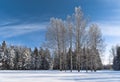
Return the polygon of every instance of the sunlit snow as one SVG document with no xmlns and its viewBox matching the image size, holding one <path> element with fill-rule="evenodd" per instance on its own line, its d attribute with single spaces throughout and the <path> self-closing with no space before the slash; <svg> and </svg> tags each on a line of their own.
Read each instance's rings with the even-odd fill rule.
<svg viewBox="0 0 120 82">
<path fill-rule="evenodd" d="M 72 73 L 69 71 L 65 72 L 55 71 L 27 71 L 29 70 L 25 71 L 19 71 L 5 70 L 1 70 L 0 73 L 0 82 L 120 82 L 120 71 L 103 71 L 93 72 L 89 72 L 87 73 L 83 71 L 83 72 L 78 73 L 77 71 L 73 71 Z"/>
</svg>

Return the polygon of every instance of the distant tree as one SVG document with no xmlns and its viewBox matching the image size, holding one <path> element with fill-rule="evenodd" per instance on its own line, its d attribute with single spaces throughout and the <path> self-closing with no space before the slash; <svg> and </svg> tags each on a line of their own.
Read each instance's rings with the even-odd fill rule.
<svg viewBox="0 0 120 82">
<path fill-rule="evenodd" d="M 41 64 L 40 69 L 44 69 L 45 67 L 45 56 L 43 48 L 40 48 L 39 55 L 40 53 L 41 60 Z"/>
<path fill-rule="evenodd" d="M 23 53 L 23 57 L 22 55 L 24 63 L 23 64 L 23 68 L 26 69 L 30 69 L 31 59 L 31 53 L 30 49 L 26 48 L 25 48 Z"/>
<path fill-rule="evenodd" d="M 116 70 L 120 70 L 120 47 L 118 45 L 116 48 L 116 55 L 114 56 L 113 63 L 113 69 Z"/>
<path fill-rule="evenodd" d="M 35 47 L 33 54 L 34 54 L 34 58 L 35 64 L 34 62 L 35 66 L 34 64 L 35 68 L 33 69 L 37 70 L 38 68 L 38 49 Z"/>
<path fill-rule="evenodd" d="M 18 69 L 18 65 L 19 59 L 19 54 L 16 48 L 15 49 L 15 56 L 14 69 L 17 70 Z"/>
<path fill-rule="evenodd" d="M 57 60 L 59 60 L 59 56 L 57 51 L 56 50 L 52 53 L 54 54 L 53 61 L 53 69 L 55 69 L 59 70 L 59 65 L 60 63 L 58 62 L 61 62 Z"/>
<path fill-rule="evenodd" d="M 2 48 L 5 53 L 5 51 L 7 47 L 5 40 L 4 42 L 3 40 L 2 47 Z"/>
<path fill-rule="evenodd" d="M 51 61 L 51 56 L 50 52 L 48 48 L 47 47 L 44 51 L 45 59 L 46 62 L 44 67 L 46 67 L 43 69 L 50 69 L 51 62 L 52 60 Z"/>
<path fill-rule="evenodd" d="M 9 61 L 9 63 L 10 69 L 14 69 L 15 67 L 15 61 L 16 63 L 15 59 L 15 55 L 16 57 L 15 51 L 13 46 L 12 46 L 8 49 L 8 53 L 9 57 L 8 55 Z"/>
</svg>

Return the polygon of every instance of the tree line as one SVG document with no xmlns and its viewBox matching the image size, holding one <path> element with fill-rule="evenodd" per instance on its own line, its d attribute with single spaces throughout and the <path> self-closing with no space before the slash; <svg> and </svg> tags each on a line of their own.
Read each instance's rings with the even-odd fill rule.
<svg viewBox="0 0 120 82">
<path fill-rule="evenodd" d="M 67 16 L 66 20 L 63 20 L 59 18 L 51 18 L 48 26 L 46 30 L 47 30 L 46 35 L 46 40 L 44 44 L 44 47 L 42 47 L 38 49 L 37 47 L 33 49 L 21 46 L 7 46 L 6 42 L 4 40 L 0 48 L 0 69 L 5 69 L 24 70 L 45 70 L 52 69 L 56 70 L 56 69 L 61 71 L 64 70 L 72 70 L 78 70 L 79 73 L 81 69 L 82 70 L 86 70 L 86 73 L 88 70 L 95 71 L 98 69 L 102 69 L 102 64 L 101 57 L 100 57 L 104 49 L 104 42 L 103 40 L 101 31 L 97 24 L 89 24 L 84 15 L 80 7 L 76 7 L 75 9 L 75 13 L 72 15 Z"/>
<path fill-rule="evenodd" d="M 0 69 L 9 70 L 7 69 L 12 70 L 38 70 L 42 69 L 46 70 L 50 68 L 51 59 L 50 52 L 46 47 L 46 49 L 40 48 L 41 49 L 35 48 L 33 49 L 35 50 L 31 50 L 31 48 L 29 48 L 21 46 L 7 46 L 6 42 L 4 40 L 1 47 L 0 45 Z"/>
<path fill-rule="evenodd" d="M 29 48 L 21 46 L 7 46 L 6 42 L 4 40 L 2 44 L 0 47 L 0 69 L 3 70 L 59 70 L 60 64 L 59 57 L 57 51 L 56 52 L 55 50 L 53 54 L 51 54 L 49 49 L 48 48 L 44 49 L 43 48 L 37 49 L 39 48 L 34 48 L 34 50 L 32 50 Z M 70 48 L 66 54 L 66 62 L 62 61 L 62 70 L 70 70 L 71 68 L 71 57 L 70 55 L 71 51 Z M 76 61 L 76 52 L 73 52 L 72 50 L 72 62 L 73 66 L 72 70 L 77 70 Z M 99 55 L 98 57 L 98 62 L 96 62 L 100 65 L 96 67 L 98 68 L 96 69 L 100 69 L 102 68 L 102 64 Z M 83 64 L 82 70 L 85 70 L 86 68 L 86 64 L 84 63 L 87 61 L 84 61 Z M 61 54 L 62 58 L 65 56 Z M 89 67 L 87 69 L 91 69 L 89 64 Z M 84 60 L 85 60 L 86 57 L 84 55 Z M 90 50 L 89 51 L 90 53 Z M 90 65 L 90 62 L 89 63 Z"/>
</svg>

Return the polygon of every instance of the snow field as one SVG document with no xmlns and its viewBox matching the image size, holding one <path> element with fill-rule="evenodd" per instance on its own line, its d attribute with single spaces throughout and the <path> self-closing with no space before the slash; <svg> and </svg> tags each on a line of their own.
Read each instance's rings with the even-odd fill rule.
<svg viewBox="0 0 120 82">
<path fill-rule="evenodd" d="M 90 72 L 86 73 L 85 71 L 78 73 L 77 71 L 73 71 L 72 73 L 69 71 L 66 72 L 62 71 L 64 72 L 56 71 L 30 71 L 31 70 L 27 71 L 29 70 L 23 71 L 2 70 L 0 72 L 0 82 L 120 82 L 120 71 L 106 71 Z"/>
</svg>

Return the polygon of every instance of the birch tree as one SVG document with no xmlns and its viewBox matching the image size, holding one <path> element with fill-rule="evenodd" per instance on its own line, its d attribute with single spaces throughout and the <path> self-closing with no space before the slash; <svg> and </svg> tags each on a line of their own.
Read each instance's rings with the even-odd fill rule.
<svg viewBox="0 0 120 82">
<path fill-rule="evenodd" d="M 69 47 L 70 60 L 70 69 L 72 73 L 73 67 L 73 63 L 72 60 L 73 62 L 73 57 L 71 56 L 73 56 L 72 52 L 73 42 L 73 30 L 72 17 L 71 16 L 67 16 L 67 27 L 68 31 L 67 29 L 68 35 Z"/>
<path fill-rule="evenodd" d="M 76 62 L 78 70 L 79 73 L 80 70 L 80 66 L 82 69 L 82 63 L 81 59 L 82 55 L 81 57 L 82 54 L 81 53 L 82 49 L 81 51 L 83 44 L 84 36 L 86 25 L 86 19 L 85 21 L 83 13 L 80 7 L 76 7 L 75 10 L 74 18 L 75 22 L 75 25 L 74 32 L 75 30 L 74 34 L 75 32 L 76 42 L 76 55 L 77 53 L 76 59 L 77 61 Z"/>
<path fill-rule="evenodd" d="M 90 65 L 92 71 L 94 69 L 95 72 L 97 68 L 100 64 L 99 63 L 100 54 L 103 48 L 103 40 L 100 28 L 95 24 L 92 24 L 89 29 L 89 40 L 90 42 L 89 43 L 91 51 L 91 53 L 90 58 L 91 56 L 90 61 L 91 59 L 90 63 L 92 63 Z M 98 66 L 98 64 L 99 64 L 99 65 Z"/>
<path fill-rule="evenodd" d="M 47 29 L 47 33 L 46 37 L 49 44 L 51 46 L 54 48 L 57 48 L 58 53 L 59 57 L 60 64 L 59 68 L 62 72 L 62 61 L 61 48 L 61 42 L 62 44 L 61 39 L 61 29 L 60 31 L 61 27 L 62 21 L 61 19 L 56 19 L 58 18 L 54 19 L 56 18 L 51 18 L 50 23 L 50 24 Z"/>
</svg>

